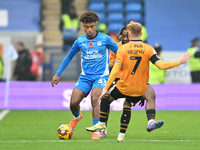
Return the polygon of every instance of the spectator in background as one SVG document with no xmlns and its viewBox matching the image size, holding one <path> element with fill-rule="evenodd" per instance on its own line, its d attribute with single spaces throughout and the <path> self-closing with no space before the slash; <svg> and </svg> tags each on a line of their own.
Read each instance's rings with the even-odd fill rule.
<svg viewBox="0 0 200 150">
<path fill-rule="evenodd" d="M 0 55 L 0 81 L 2 81 L 3 72 L 4 68 L 3 61 L 1 54 Z"/>
<path fill-rule="evenodd" d="M 32 75 L 30 69 L 32 65 L 32 60 L 31 56 L 29 52 L 29 50 L 25 49 L 24 44 L 22 42 L 18 42 L 20 43 L 17 43 L 16 48 L 17 51 L 19 56 L 17 60 L 16 65 L 14 72 L 14 79 L 20 81 L 35 81 L 36 79 L 36 77 Z"/>
<path fill-rule="evenodd" d="M 74 0 L 61 0 L 61 10 L 62 14 L 63 14 L 67 13 L 68 10 L 72 4 Z"/>
<path fill-rule="evenodd" d="M 44 52 L 43 45 L 37 45 L 35 51 L 37 53 L 39 60 L 40 65 L 43 65 L 44 63 Z"/>
<path fill-rule="evenodd" d="M 147 43 L 147 40 L 148 34 L 146 29 L 145 26 L 142 25 L 142 36 L 141 34 L 140 38 L 143 42 Z"/>
<path fill-rule="evenodd" d="M 106 24 L 104 23 L 99 23 L 97 26 L 96 30 L 102 33 L 107 34 L 108 34 L 108 30 Z"/>
<path fill-rule="evenodd" d="M 151 63 L 150 62 L 150 66 L 149 79 L 149 83 L 152 84 L 160 84 L 165 83 L 166 70 L 161 70 L 156 67 L 156 66 Z M 161 45 L 158 43 L 156 43 L 154 47 L 155 51 L 156 49 L 157 54 L 160 59 L 161 61 L 162 59 L 160 55 L 162 50 L 162 49 Z"/>
<path fill-rule="evenodd" d="M 76 15 L 76 10 L 74 6 L 71 6 L 68 10 L 68 12 L 63 14 L 62 13 L 60 24 L 60 30 L 62 31 L 63 37 L 63 50 L 67 50 L 68 49 L 64 47 L 67 46 L 68 46 L 68 47 L 72 45 L 77 38 L 78 36 L 78 32 L 80 28 L 77 13 Z"/>
<path fill-rule="evenodd" d="M 32 64 L 30 70 L 33 76 L 35 76 L 37 79 L 38 80 L 42 73 L 42 66 L 44 62 L 44 55 L 43 46 L 41 45 L 37 45 L 35 49 L 30 51 L 30 54 L 32 58 Z"/>
<path fill-rule="evenodd" d="M 199 38 L 196 38 L 191 41 L 192 43 L 191 47 L 187 50 L 187 54 L 188 53 L 192 54 L 191 58 L 189 62 L 190 72 L 191 70 L 192 83 L 199 83 L 200 81 L 200 58 L 199 43 Z"/>
</svg>

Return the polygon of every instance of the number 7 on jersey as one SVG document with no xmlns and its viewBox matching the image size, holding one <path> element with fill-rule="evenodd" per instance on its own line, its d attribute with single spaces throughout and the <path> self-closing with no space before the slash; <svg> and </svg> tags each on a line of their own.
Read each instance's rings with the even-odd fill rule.
<svg viewBox="0 0 200 150">
<path fill-rule="evenodd" d="M 131 73 L 133 75 L 134 75 L 139 65 L 139 63 L 140 63 L 142 58 L 140 57 L 130 57 L 130 60 L 136 60 L 137 61 Z"/>
</svg>

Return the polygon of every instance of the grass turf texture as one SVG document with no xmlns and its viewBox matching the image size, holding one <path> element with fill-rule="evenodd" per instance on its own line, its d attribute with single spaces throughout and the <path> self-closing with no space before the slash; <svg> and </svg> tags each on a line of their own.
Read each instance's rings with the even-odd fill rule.
<svg viewBox="0 0 200 150">
<path fill-rule="evenodd" d="M 102 150 L 112 149 L 119 150 L 128 150 L 133 149 L 140 150 L 154 150 L 158 149 L 167 150 L 191 150 L 200 150 L 200 111 L 157 111 L 156 120 L 164 120 L 165 123 L 161 129 L 154 130 L 150 133 L 146 132 L 147 120 L 145 111 L 132 111 L 131 120 L 126 134 L 124 143 L 118 143 L 117 138 L 120 127 L 120 118 L 123 111 L 111 111 L 108 123 L 108 137 L 97 140 L 90 140 L 91 134 L 84 129 L 87 127 L 92 126 L 92 120 L 91 111 L 82 111 L 83 119 L 76 125 L 74 137 L 70 140 L 59 140 L 56 133 L 58 127 L 62 124 L 69 123 L 73 116 L 70 111 L 60 110 L 51 111 L 25 110 L 11 110 L 0 122 L 0 150 L 6 150 L 10 149 L 17 150 L 55 150 L 59 149 L 78 150 L 91 150 L 89 149 Z"/>
</svg>

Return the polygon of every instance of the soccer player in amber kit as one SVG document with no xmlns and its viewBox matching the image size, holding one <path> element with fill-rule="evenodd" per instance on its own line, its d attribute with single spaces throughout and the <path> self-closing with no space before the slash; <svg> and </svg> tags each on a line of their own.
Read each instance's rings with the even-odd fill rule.
<svg viewBox="0 0 200 150">
<path fill-rule="evenodd" d="M 160 69 L 170 69 L 185 63 L 191 58 L 191 54 L 183 54 L 177 61 L 171 62 L 164 62 L 160 60 L 155 51 L 153 47 L 145 43 L 140 40 L 142 26 L 138 23 L 131 21 L 127 26 L 128 33 L 129 39 L 129 43 L 122 45 L 119 49 L 117 53 L 115 64 L 111 72 L 110 76 L 106 85 L 102 92 L 102 93 L 98 100 L 102 102 L 100 110 L 100 122 L 95 125 L 91 127 L 86 128 L 86 130 L 91 132 L 98 131 L 104 132 L 107 129 L 105 124 L 107 117 L 108 113 L 109 105 L 105 104 L 110 100 L 111 101 L 115 100 L 119 98 L 126 98 L 126 102 L 129 106 L 138 102 L 141 98 L 145 92 L 147 84 L 149 77 L 149 60 L 156 66 Z M 146 130 L 150 132 L 155 129 L 160 128 L 164 124 L 164 120 L 156 121 L 155 118 L 155 101 L 147 101 L 145 107 L 148 120 L 148 124 Z M 121 69 L 122 73 L 123 71 L 122 75 L 116 85 L 109 89 L 109 95 L 106 95 L 110 86 L 115 79 Z M 126 117 L 125 119 L 121 118 L 121 124 L 125 130 L 127 128 L 131 117 Z M 117 139 L 119 143 L 124 141 L 125 133 L 122 129 L 120 132 Z M 124 116 L 130 116 L 130 111 L 126 110 L 128 111 L 123 111 Z"/>
</svg>

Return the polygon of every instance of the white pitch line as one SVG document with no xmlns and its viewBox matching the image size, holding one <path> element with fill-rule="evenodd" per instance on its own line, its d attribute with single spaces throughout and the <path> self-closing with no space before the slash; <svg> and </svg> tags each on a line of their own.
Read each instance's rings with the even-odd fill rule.
<svg viewBox="0 0 200 150">
<path fill-rule="evenodd" d="M 0 113 L 0 121 L 11 111 L 6 109 L 4 110 Z"/>
<path fill-rule="evenodd" d="M 95 142 L 92 140 L 34 140 L 36 141 L 32 140 L 11 140 L 7 141 L 0 141 L 0 143 L 8 143 L 12 142 L 27 143 L 33 143 L 31 142 L 38 143 L 55 143 L 70 142 Z M 125 142 L 195 142 L 198 140 L 125 140 Z M 97 142 L 117 142 L 117 140 L 100 140 Z"/>
</svg>

